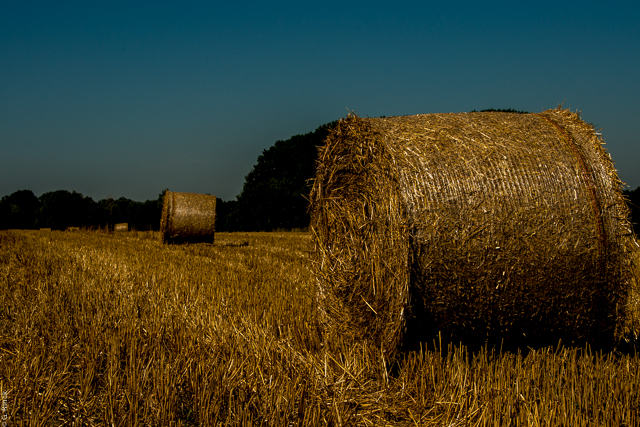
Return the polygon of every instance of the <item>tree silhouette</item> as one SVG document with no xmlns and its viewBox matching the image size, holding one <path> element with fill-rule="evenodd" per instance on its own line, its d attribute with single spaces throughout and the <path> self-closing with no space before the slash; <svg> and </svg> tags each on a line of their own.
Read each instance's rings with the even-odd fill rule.
<svg viewBox="0 0 640 427">
<path fill-rule="evenodd" d="M 140 230 L 159 230 L 162 205 L 165 189 L 160 193 L 157 199 L 138 202 L 122 197 L 116 200 L 108 198 L 95 202 L 89 197 L 74 191 L 60 190 L 44 193 L 38 199 L 31 190 L 21 190 L 0 198 L 0 229 L 25 229 L 42 227 L 62 230 L 72 226 L 113 228 L 114 223 L 125 222 L 129 223 L 130 228 Z"/>
<path fill-rule="evenodd" d="M 35 227 L 36 212 L 40 206 L 40 202 L 31 190 L 20 190 L 3 197 L 0 201 L 0 229 L 30 229 Z"/>
<path fill-rule="evenodd" d="M 640 236 L 640 187 L 638 187 L 634 190 L 625 190 L 623 194 L 627 197 L 629 209 L 631 210 L 630 215 L 630 220 L 633 226 L 636 236 Z"/>
<path fill-rule="evenodd" d="M 315 176 L 315 163 L 317 156 L 317 147 L 323 144 L 328 133 L 335 122 L 318 127 L 314 132 L 301 135 L 296 135 L 285 141 L 278 141 L 259 156 L 256 164 L 246 177 L 242 192 L 237 198 L 237 210 L 233 213 L 238 216 L 236 225 L 241 229 L 248 231 L 269 231 L 281 228 L 301 228 L 308 227 L 310 220 L 308 210 L 308 197 L 311 187 L 310 180 Z"/>
<path fill-rule="evenodd" d="M 42 194 L 39 199 L 40 201 L 40 207 L 36 213 L 36 223 L 38 227 L 44 227 L 61 230 L 65 229 L 72 226 L 92 226 L 99 222 L 100 218 L 100 214 L 97 204 L 89 197 L 85 197 L 80 193 L 74 191 L 70 192 L 65 190 L 58 190 Z"/>
<path fill-rule="evenodd" d="M 480 112 L 503 112 L 510 113 L 525 114 L 529 114 L 529 112 L 522 110 L 517 110 L 509 108 L 507 109 L 495 109 L 492 108 L 488 109 L 480 110 Z M 479 112 L 474 109 L 470 112 Z"/>
</svg>

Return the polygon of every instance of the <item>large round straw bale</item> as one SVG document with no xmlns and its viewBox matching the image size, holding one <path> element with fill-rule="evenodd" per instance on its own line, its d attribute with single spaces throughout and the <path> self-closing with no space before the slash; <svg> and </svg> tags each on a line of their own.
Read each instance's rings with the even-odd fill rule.
<svg viewBox="0 0 640 427">
<path fill-rule="evenodd" d="M 192 193 L 183 193 L 166 191 L 164 196 L 161 220 L 161 232 L 164 242 L 169 243 L 194 242 L 204 242 L 213 243 L 215 234 L 216 204 L 216 197 L 211 195 Z"/>
<path fill-rule="evenodd" d="M 610 339 L 619 325 L 628 289 L 628 268 L 635 243 L 627 216 L 629 212 L 621 192 L 621 184 L 599 134 L 576 114 L 559 108 L 537 114 L 487 113 L 434 114 L 383 118 L 361 118 L 351 115 L 337 123 L 320 150 L 316 176 L 311 195 L 312 232 L 315 250 L 314 269 L 321 323 L 327 340 L 337 335 L 370 340 L 392 353 L 399 349 L 405 338 L 429 340 L 439 332 L 453 339 L 505 340 L 520 344 L 557 343 L 558 338 L 568 341 Z"/>
</svg>

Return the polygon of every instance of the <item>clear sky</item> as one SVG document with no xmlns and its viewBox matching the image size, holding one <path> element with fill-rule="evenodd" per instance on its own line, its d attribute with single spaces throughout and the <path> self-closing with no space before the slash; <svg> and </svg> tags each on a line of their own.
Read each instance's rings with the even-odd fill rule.
<svg viewBox="0 0 640 427">
<path fill-rule="evenodd" d="M 350 110 L 369 117 L 506 108 L 538 112 L 559 105 L 582 112 L 583 119 L 600 129 L 621 177 L 634 190 L 640 181 L 640 1 L 457 2 L 348 2 L 255 2 L 15 1 L 0 2 L 0 197 L 25 188 L 37 194 L 58 189 L 75 190 L 96 200 L 111 196 L 143 201 L 156 198 L 163 189 L 214 194 L 225 200 L 234 199 L 261 151 L 275 143 L 345 116 Z"/>
</svg>

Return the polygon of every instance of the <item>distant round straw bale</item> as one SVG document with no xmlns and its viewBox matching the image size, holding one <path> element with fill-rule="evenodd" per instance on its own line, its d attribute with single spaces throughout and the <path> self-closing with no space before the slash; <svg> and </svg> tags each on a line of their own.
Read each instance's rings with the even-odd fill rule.
<svg viewBox="0 0 640 427">
<path fill-rule="evenodd" d="M 320 150 L 315 180 L 311 194 L 311 224 L 315 253 L 313 264 L 321 322 L 326 340 L 336 336 L 370 340 L 392 354 L 408 342 L 429 341 L 440 332 L 451 339 L 503 340 L 534 345 L 563 341 L 599 341 L 612 339 L 620 325 L 629 285 L 629 267 L 635 244 L 619 179 L 598 133 L 575 113 L 560 108 L 536 114 L 491 113 L 430 114 L 404 117 L 362 118 L 351 115 L 337 123 Z"/>
<path fill-rule="evenodd" d="M 118 224 L 114 224 L 114 231 L 117 232 L 125 232 L 129 230 L 128 225 L 128 223 L 116 223 Z"/>
<path fill-rule="evenodd" d="M 161 221 L 161 234 L 165 243 L 202 242 L 214 243 L 215 234 L 216 206 L 216 197 L 211 195 L 192 193 L 183 193 L 166 191 L 163 202 Z"/>
</svg>

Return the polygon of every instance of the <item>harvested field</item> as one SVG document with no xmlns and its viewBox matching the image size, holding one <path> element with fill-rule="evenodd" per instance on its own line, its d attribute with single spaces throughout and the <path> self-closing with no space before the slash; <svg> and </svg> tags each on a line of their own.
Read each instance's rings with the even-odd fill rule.
<svg viewBox="0 0 640 427">
<path fill-rule="evenodd" d="M 225 425 L 322 426 L 449 425 L 634 426 L 640 424 L 640 360 L 635 354 L 594 352 L 587 348 L 544 348 L 523 353 L 487 348 L 473 354 L 464 347 L 436 343 L 434 350 L 409 351 L 390 361 L 375 345 L 338 340 L 322 347 L 316 325 L 315 285 L 310 270 L 309 233 L 218 233 L 216 244 L 164 245 L 146 233 L 58 232 L 44 234 L 36 231 L 0 231 L 0 388 L 5 394 L 9 426 L 107 425 L 120 426 L 202 426 Z"/>
</svg>

